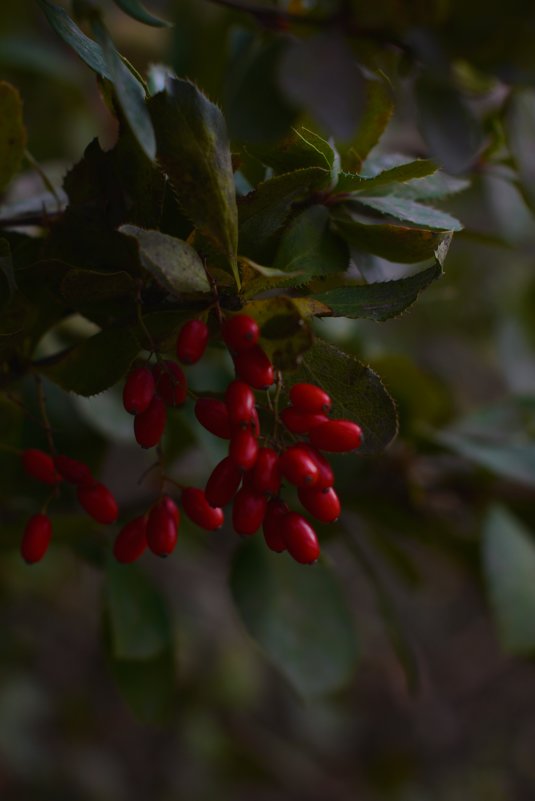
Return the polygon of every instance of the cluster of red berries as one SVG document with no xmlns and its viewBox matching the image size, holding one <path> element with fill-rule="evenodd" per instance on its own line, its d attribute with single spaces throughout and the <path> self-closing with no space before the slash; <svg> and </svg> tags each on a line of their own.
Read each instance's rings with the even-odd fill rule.
<svg viewBox="0 0 535 801">
<path fill-rule="evenodd" d="M 227 387 L 224 398 L 198 397 L 195 403 L 195 415 L 200 424 L 215 436 L 229 440 L 228 454 L 212 471 L 205 488 L 183 487 L 181 493 L 181 509 L 197 526 L 210 531 L 220 528 L 224 521 L 223 507 L 232 502 L 233 529 L 241 536 L 251 536 L 262 526 L 267 547 L 278 552 L 287 551 L 298 563 L 309 564 L 318 560 L 320 549 L 316 533 L 305 517 L 289 508 L 281 497 L 284 481 L 295 487 L 302 506 L 314 517 L 324 523 L 334 522 L 340 514 L 340 502 L 334 488 L 333 469 L 321 451 L 346 452 L 359 448 L 362 438 L 361 428 L 350 420 L 330 419 L 331 399 L 320 387 L 307 383 L 294 384 L 289 391 L 290 404 L 278 414 L 268 394 L 268 404 L 275 421 L 273 437 L 261 435 L 255 390 L 269 390 L 275 380 L 273 365 L 259 343 L 260 332 L 256 321 L 247 315 L 237 313 L 222 324 L 222 337 L 233 358 L 236 376 Z M 188 394 L 187 379 L 179 362 L 160 359 L 155 366 L 136 366 L 127 377 L 122 396 L 125 410 L 134 415 L 134 432 L 137 442 L 146 449 L 158 445 L 164 432 L 168 408 L 184 404 Z M 162 494 L 147 512 L 124 525 L 115 540 L 114 555 L 121 563 L 133 562 L 148 548 L 159 556 L 168 556 L 175 548 L 180 520 L 180 509 L 169 495 Z M 51 457 L 41 451 L 32 450 L 24 452 L 23 461 L 27 472 L 50 485 L 64 479 L 76 485 L 79 503 L 97 522 L 110 523 L 117 519 L 117 505 L 107 488 L 95 481 L 86 465 L 64 456 Z M 200 361 L 208 345 L 209 331 L 204 321 L 192 320 L 181 326 L 176 345 L 177 358 L 185 366 Z M 41 513 L 28 522 L 22 545 L 23 557 L 30 562 L 37 561 L 45 553 L 51 534 L 51 524 L 47 516 Z"/>
</svg>

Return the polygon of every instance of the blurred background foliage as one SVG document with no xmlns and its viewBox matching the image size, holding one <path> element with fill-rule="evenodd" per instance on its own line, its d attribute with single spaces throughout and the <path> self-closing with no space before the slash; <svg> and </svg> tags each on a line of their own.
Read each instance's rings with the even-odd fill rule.
<svg viewBox="0 0 535 801">
<path fill-rule="evenodd" d="M 37 503 L 10 452 L 1 452 L 2 529 L 0 563 L 0 795 L 4 801 L 107 801 L 164 799 L 262 801 L 269 799 L 391 801 L 530 801 L 534 798 L 535 676 L 531 660 L 535 647 L 535 284 L 533 270 L 535 179 L 535 8 L 529 0 L 360 1 L 298 0 L 235 3 L 257 9 L 254 15 L 205 0 L 151 0 L 150 10 L 174 26 L 149 28 L 103 0 L 104 17 L 117 47 L 144 75 L 154 63 L 169 63 L 178 75 L 190 78 L 223 107 L 235 149 L 273 144 L 300 123 L 336 140 L 346 161 L 358 170 L 364 153 L 378 142 L 375 156 L 432 157 L 465 188 L 442 205 L 466 226 L 453 240 L 443 280 L 435 283 L 404 316 L 381 325 L 366 320 L 323 320 L 317 329 L 376 368 L 399 406 L 400 436 L 384 455 L 338 460 L 337 478 L 346 511 L 338 525 L 321 533 L 340 588 L 322 576 L 307 586 L 302 609 L 285 606 L 285 589 L 297 576 L 281 575 L 277 609 L 283 624 L 269 662 L 248 637 L 236 613 L 228 581 L 235 544 L 231 537 L 202 535 L 183 522 L 179 550 L 166 563 L 148 559 L 128 575 L 109 564 L 105 583 L 100 565 L 111 534 L 96 531 L 67 506 L 57 520 L 55 544 L 42 564 L 28 571 L 16 552 L 23 520 Z M 109 148 L 117 132 L 93 75 L 53 33 L 37 3 L 9 3 L 0 10 L 0 76 L 17 86 L 23 99 L 29 151 L 56 187 L 93 137 Z M 150 461 L 134 444 L 117 389 L 86 400 L 46 386 L 58 446 L 83 457 L 100 472 L 129 514 L 143 509 L 154 495 L 150 483 L 135 484 Z M 224 452 L 182 413 L 174 415 L 166 446 L 177 479 L 200 482 Z M 6 446 L 39 446 L 42 439 L 31 385 L 25 391 L 26 415 L 8 399 L 2 400 L 0 439 Z M 1 198 L 0 219 L 47 190 L 29 162 Z M 256 583 L 260 608 L 264 591 L 261 559 L 251 546 L 234 562 L 232 592 L 239 597 L 244 574 Z M 326 663 L 320 678 L 329 687 L 330 665 L 344 686 L 335 693 L 298 695 L 292 687 L 292 670 L 302 678 L 319 672 L 310 660 Z M 217 351 L 192 371 L 192 385 L 223 389 L 230 370 Z M 76 317 L 54 331 L 56 347 L 84 333 L 88 323 Z M 359 652 L 343 652 L 344 626 L 356 630 Z M 349 601 L 351 620 L 335 618 L 341 591 Z M 133 598 L 128 621 L 121 623 L 123 597 Z M 242 152 L 243 176 L 254 169 Z"/>
</svg>

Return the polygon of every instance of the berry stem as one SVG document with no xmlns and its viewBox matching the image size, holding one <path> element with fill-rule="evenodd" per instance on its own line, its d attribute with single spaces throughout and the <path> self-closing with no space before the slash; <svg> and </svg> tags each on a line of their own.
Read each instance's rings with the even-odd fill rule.
<svg viewBox="0 0 535 801">
<path fill-rule="evenodd" d="M 36 373 L 34 375 L 36 385 L 36 389 L 38 404 L 42 421 L 43 428 L 45 432 L 50 453 L 53 457 L 56 453 L 56 450 L 53 438 L 53 434 L 46 408 L 46 400 L 43 383 L 41 376 Z"/>
</svg>

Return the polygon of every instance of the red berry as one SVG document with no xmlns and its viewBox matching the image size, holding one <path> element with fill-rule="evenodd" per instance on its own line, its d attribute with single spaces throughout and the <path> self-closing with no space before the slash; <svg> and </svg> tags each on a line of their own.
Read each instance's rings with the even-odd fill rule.
<svg viewBox="0 0 535 801">
<path fill-rule="evenodd" d="M 208 502 L 203 491 L 199 488 L 189 487 L 182 490 L 182 502 L 183 510 L 190 519 L 199 526 L 207 530 L 214 530 L 219 528 L 223 525 L 224 519 L 224 514 L 222 509 L 212 507 Z"/>
<path fill-rule="evenodd" d="M 229 452 L 229 456 L 233 463 L 239 468 L 246 471 L 252 468 L 257 458 L 259 448 L 257 439 L 250 430 L 239 429 L 233 433 L 230 441 Z"/>
<path fill-rule="evenodd" d="M 307 511 L 320 521 L 327 523 L 333 522 L 339 518 L 341 507 L 337 492 L 331 487 L 320 489 L 312 488 L 299 488 L 298 495 L 300 501 Z"/>
<path fill-rule="evenodd" d="M 150 448 L 156 446 L 160 441 L 164 431 L 167 417 L 167 412 L 165 403 L 160 397 L 155 396 L 147 410 L 135 417 L 134 424 L 134 431 L 136 440 L 141 447 L 146 448 Z"/>
<path fill-rule="evenodd" d="M 258 413 L 255 406 L 253 410 L 250 423 L 250 430 L 257 439 L 260 435 L 260 426 Z"/>
<path fill-rule="evenodd" d="M 222 336 L 228 348 L 232 351 L 239 353 L 251 348 L 258 342 L 259 336 L 259 327 L 255 320 L 247 315 L 238 314 L 225 321 L 222 328 Z"/>
<path fill-rule="evenodd" d="M 240 380 L 234 380 L 228 386 L 225 395 L 225 399 L 230 423 L 231 427 L 241 427 L 245 428 L 250 425 L 255 405 L 255 399 L 254 394 L 249 385 Z"/>
<path fill-rule="evenodd" d="M 196 363 L 202 358 L 207 346 L 209 335 L 207 324 L 200 320 L 190 320 L 183 325 L 179 333 L 176 344 L 176 354 L 178 359 L 183 363 L 187 365 L 191 365 Z"/>
<path fill-rule="evenodd" d="M 302 412 L 314 414 L 317 413 L 322 414 L 326 414 L 330 411 L 332 403 L 330 396 L 322 389 L 314 384 L 304 383 L 299 383 L 292 386 L 290 390 L 290 401 L 296 409 Z"/>
<path fill-rule="evenodd" d="M 76 485 L 83 484 L 93 483 L 94 479 L 88 466 L 84 463 L 63 454 L 60 454 L 54 457 L 54 463 L 57 470 L 65 480 Z"/>
<path fill-rule="evenodd" d="M 281 481 L 279 469 L 279 457 L 274 449 L 266 447 L 259 448 L 257 459 L 251 471 L 252 482 L 252 486 L 258 493 L 267 493 L 271 495 L 275 495 L 279 492 Z"/>
<path fill-rule="evenodd" d="M 311 444 L 318 449 L 333 452 L 346 452 L 358 448 L 362 442 L 362 432 L 360 427 L 352 421 L 339 419 L 340 420 L 329 420 L 311 431 L 309 437 Z"/>
<path fill-rule="evenodd" d="M 35 514 L 27 522 L 21 543 L 20 550 L 23 559 L 29 564 L 40 561 L 46 553 L 52 534 L 52 527 L 51 522 L 47 515 L 41 514 Z"/>
<path fill-rule="evenodd" d="M 289 511 L 288 506 L 282 500 L 275 498 L 268 503 L 263 523 L 263 531 L 265 540 L 268 547 L 275 552 L 281 552 L 286 550 L 286 543 L 281 531 L 281 523 L 282 519 Z"/>
<path fill-rule="evenodd" d="M 188 387 L 186 377 L 181 367 L 177 363 L 170 360 L 166 360 L 157 364 L 153 369 L 153 373 L 156 384 L 156 392 L 165 403 L 169 406 L 175 407 L 183 404 L 187 396 Z"/>
<path fill-rule="evenodd" d="M 263 522 L 267 507 L 267 500 L 265 495 L 254 492 L 247 488 L 242 488 L 235 497 L 233 507 L 233 525 L 236 532 L 241 535 L 251 535 L 256 532 Z"/>
<path fill-rule="evenodd" d="M 83 509 L 95 520 L 102 524 L 111 524 L 118 518 L 118 508 L 116 500 L 108 488 L 101 483 L 96 482 L 91 485 L 79 485 L 77 489 L 77 494 L 78 500 Z"/>
<path fill-rule="evenodd" d="M 283 517 L 280 524 L 282 536 L 284 537 L 288 551 L 293 558 L 298 562 L 302 564 L 310 564 L 316 561 L 320 554 L 320 550 L 318 540 L 315 531 L 305 518 L 296 512 L 290 512 Z"/>
<path fill-rule="evenodd" d="M 177 507 L 171 499 L 165 496 L 153 505 L 149 513 L 147 521 L 146 534 L 147 543 L 151 551 L 159 556 L 164 557 L 168 556 L 174 550 L 177 540 L 179 516 Z"/>
<path fill-rule="evenodd" d="M 26 473 L 41 482 L 49 485 L 53 485 L 61 481 L 61 477 L 57 471 L 52 457 L 43 451 L 36 449 L 27 449 L 22 454 L 22 464 Z"/>
<path fill-rule="evenodd" d="M 309 454 L 318 467 L 319 473 L 318 480 L 314 485 L 314 489 L 321 489 L 333 486 L 334 482 L 334 473 L 331 465 L 327 458 L 317 450 L 306 443 L 302 443 L 302 446 Z"/>
<path fill-rule="evenodd" d="M 310 430 L 327 421 L 328 419 L 325 414 L 305 412 L 301 411 L 295 407 L 289 406 L 281 411 L 280 416 L 287 429 L 293 433 L 300 434 L 307 434 Z"/>
<path fill-rule="evenodd" d="M 234 361 L 236 372 L 239 377 L 251 386 L 257 389 L 265 389 L 272 385 L 274 380 L 274 373 L 272 364 L 264 351 L 259 345 L 255 346 L 236 355 Z"/>
<path fill-rule="evenodd" d="M 147 521 L 146 516 L 142 516 L 132 520 L 124 525 L 117 536 L 114 543 L 113 549 L 113 553 L 116 560 L 122 563 L 130 563 L 138 559 L 146 549 L 147 545 L 147 539 L 146 535 Z"/>
<path fill-rule="evenodd" d="M 236 466 L 230 457 L 226 457 L 216 465 L 209 478 L 205 490 L 205 496 L 209 504 L 214 507 L 223 507 L 230 502 L 238 490 L 242 479 L 242 470 Z"/>
<path fill-rule="evenodd" d="M 319 470 L 317 464 L 307 450 L 300 445 L 296 445 L 290 447 L 282 453 L 279 459 L 279 467 L 282 474 L 288 481 L 298 487 L 310 487 L 317 483 L 319 475 Z"/>
<path fill-rule="evenodd" d="M 151 370 L 143 366 L 131 370 L 127 377 L 123 391 L 123 404 L 126 411 L 131 414 L 139 414 L 146 410 L 150 404 L 155 394 L 155 383 Z"/>
<path fill-rule="evenodd" d="M 227 407 L 223 401 L 213 398 L 203 397 L 196 400 L 194 411 L 198 421 L 211 433 L 223 439 L 230 439 L 231 431 Z"/>
</svg>

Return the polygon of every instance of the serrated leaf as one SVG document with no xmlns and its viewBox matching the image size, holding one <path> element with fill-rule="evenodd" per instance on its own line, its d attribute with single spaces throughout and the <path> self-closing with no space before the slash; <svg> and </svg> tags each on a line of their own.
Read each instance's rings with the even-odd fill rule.
<svg viewBox="0 0 535 801">
<path fill-rule="evenodd" d="M 0 189 L 6 186 L 19 169 L 24 155 L 27 137 L 23 119 L 22 106 L 20 95 L 16 88 L 6 81 L 0 81 Z"/>
<path fill-rule="evenodd" d="M 363 109 L 356 133 L 348 149 L 348 158 L 354 169 L 359 170 L 367 155 L 377 144 L 386 129 L 394 111 L 394 102 L 392 90 L 383 77 L 376 76 L 365 79 Z"/>
<path fill-rule="evenodd" d="M 144 24 L 155 27 L 170 27 L 172 24 L 152 14 L 137 0 L 114 0 L 115 4 L 131 17 Z"/>
<path fill-rule="evenodd" d="M 339 177 L 335 192 L 368 192 L 377 188 L 405 182 L 430 175 L 436 172 L 438 168 L 434 162 L 424 159 L 420 159 L 397 165 L 371 176 L 342 172 Z"/>
<path fill-rule="evenodd" d="M 360 453 L 371 453 L 380 451 L 387 447 L 397 434 L 397 415 L 394 403 L 377 374 L 354 357 L 318 338 L 312 348 L 306 352 L 298 369 L 287 378 L 290 384 L 302 381 L 320 385 L 333 399 L 333 417 L 351 419 L 360 425 L 363 431 L 363 443 Z"/>
<path fill-rule="evenodd" d="M 123 225 L 118 229 L 122 234 L 134 238 L 138 244 L 141 263 L 157 280 L 160 284 L 172 294 L 178 296 L 182 294 L 199 292 L 206 293 L 210 292 L 210 286 L 203 263 L 195 249 L 186 242 L 155 230 L 146 230 L 130 225 Z"/>
<path fill-rule="evenodd" d="M 455 218 L 447 213 L 411 200 L 399 198 L 393 195 L 382 197 L 369 197 L 359 194 L 354 199 L 357 203 L 380 212 L 385 215 L 426 228 L 443 231 L 458 231 L 463 229 L 463 225 Z"/>
<path fill-rule="evenodd" d="M 112 76 L 110 72 L 100 45 L 85 35 L 70 17 L 63 8 L 52 3 L 47 0 L 37 0 L 44 12 L 50 24 L 63 41 L 71 47 L 86 64 L 98 74 L 112 81 Z"/>
<path fill-rule="evenodd" d="M 346 270 L 349 264 L 349 253 L 346 245 L 341 238 L 331 230 L 329 209 L 322 205 L 313 205 L 298 214 L 284 232 L 277 251 L 273 267 L 283 270 L 299 271 L 306 275 L 322 275 Z"/>
<path fill-rule="evenodd" d="M 470 186 L 470 182 L 466 179 L 462 179 L 447 175 L 438 170 L 435 174 L 427 177 L 410 181 L 401 185 L 397 185 L 392 192 L 395 196 L 405 198 L 411 200 L 440 200 L 465 190 Z M 384 188 L 385 193 L 392 188 Z"/>
<path fill-rule="evenodd" d="M 383 321 L 399 315 L 415 302 L 420 292 L 442 275 L 442 267 L 436 262 L 434 265 L 412 276 L 392 281 L 367 284 L 347 284 L 322 292 L 317 292 L 317 286 L 321 285 L 319 281 L 312 285 L 312 297 L 329 307 L 333 316 L 337 317 L 341 316 L 351 318 L 364 318 Z"/>
<path fill-rule="evenodd" d="M 280 269 L 265 267 L 243 257 L 239 259 L 240 272 L 242 279 L 242 285 L 240 296 L 245 300 L 252 299 L 257 295 L 268 290 L 277 288 L 298 286 L 306 280 L 306 275 L 300 271 L 293 271 L 287 272 Z"/>
<path fill-rule="evenodd" d="M 253 317 L 259 325 L 261 330 L 261 343 L 263 348 L 278 369 L 287 369 L 295 367 L 303 353 L 312 346 L 313 338 L 310 328 L 306 321 L 307 313 L 307 309 L 300 305 L 299 299 L 279 296 L 275 298 L 248 302 L 243 308 L 242 313 Z"/>
<path fill-rule="evenodd" d="M 332 145 L 316 133 L 306 128 L 293 129 L 292 134 L 275 144 L 247 144 L 247 151 L 257 158 L 264 164 L 279 173 L 285 173 L 309 167 L 319 167 L 333 171 L 338 164 L 339 156 Z"/>
<path fill-rule="evenodd" d="M 287 554 L 277 555 L 270 552 L 262 543 L 251 540 L 237 550 L 231 572 L 231 590 L 239 614 L 245 626 L 269 659 L 303 697 L 314 698 L 334 691 L 350 679 L 355 669 L 358 657 L 358 647 L 353 622 L 337 581 L 325 564 L 321 561 L 312 567 L 304 567 L 292 561 Z"/>
<path fill-rule="evenodd" d="M 483 536 L 483 564 L 487 588 L 503 647 L 510 653 L 519 655 L 532 654 L 535 650 L 535 541 L 532 534 L 505 507 L 493 506 L 485 521 Z"/>
<path fill-rule="evenodd" d="M 219 108 L 212 103 L 189 81 L 169 78 L 165 92 L 160 92 L 149 101 L 149 107 L 157 138 L 158 159 L 168 175 L 179 202 L 185 214 L 214 249 L 224 257 L 226 266 L 232 273 L 239 285 L 239 275 L 237 269 L 237 212 L 231 156 L 224 118 Z"/>
</svg>

